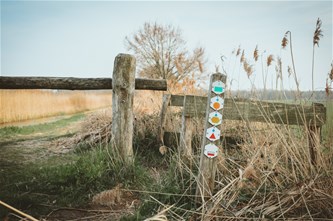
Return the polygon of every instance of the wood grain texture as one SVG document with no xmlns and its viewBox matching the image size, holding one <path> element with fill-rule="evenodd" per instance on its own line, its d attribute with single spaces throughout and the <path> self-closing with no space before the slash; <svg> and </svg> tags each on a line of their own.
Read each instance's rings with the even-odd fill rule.
<svg viewBox="0 0 333 221">
<path fill-rule="evenodd" d="M 224 119 L 231 120 L 242 120 L 254 122 L 269 122 L 278 124 L 301 125 L 313 125 L 320 126 L 326 123 L 326 108 L 323 104 L 317 103 L 310 105 L 290 104 L 278 102 L 254 101 L 253 100 L 225 98 L 224 109 Z M 186 95 L 186 105 L 185 103 L 186 116 L 204 116 L 206 112 L 207 97 L 201 96 L 192 96 Z M 183 106 L 184 100 L 184 96 L 180 95 L 172 95 L 170 101 L 170 106 Z"/>
<path fill-rule="evenodd" d="M 186 113 L 186 107 L 188 107 L 188 105 L 185 105 L 187 100 L 185 95 L 184 104 L 184 106 L 182 116 L 182 125 L 180 135 L 180 143 L 179 147 L 180 155 L 190 159 L 193 154 L 192 149 L 192 145 L 193 127 L 193 123 L 191 117 L 187 116 L 186 117 L 185 111 Z"/>
<path fill-rule="evenodd" d="M 159 141 L 161 145 L 165 145 L 164 142 L 164 135 L 166 119 L 168 108 L 171 96 L 170 94 L 167 94 L 163 96 L 162 106 L 160 114 L 160 123 L 158 128 L 159 140 Z"/>
<path fill-rule="evenodd" d="M 111 78 L 90 78 L 56 77 L 0 77 L 0 89 L 48 89 L 71 90 L 105 90 L 113 88 L 113 82 Z M 150 90 L 167 91 L 167 84 L 166 80 L 156 80 L 152 79 L 137 78 L 135 81 L 135 89 L 140 90 Z"/>
<path fill-rule="evenodd" d="M 134 120 L 133 111 L 133 101 L 135 88 L 134 87 L 136 63 L 135 57 L 130 55 L 124 54 L 120 54 L 115 57 L 113 77 L 114 80 L 112 85 L 113 89 L 112 94 L 112 127 L 111 131 L 112 135 L 112 144 L 114 148 L 117 148 L 122 158 L 126 164 L 131 164 L 133 161 L 133 118 Z"/>
</svg>

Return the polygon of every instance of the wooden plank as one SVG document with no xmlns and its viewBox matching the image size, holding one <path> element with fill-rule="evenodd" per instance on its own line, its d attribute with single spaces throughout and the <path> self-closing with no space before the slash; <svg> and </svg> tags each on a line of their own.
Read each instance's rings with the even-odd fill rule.
<svg viewBox="0 0 333 221">
<path fill-rule="evenodd" d="M 236 99 L 226 98 L 224 105 L 224 119 L 231 120 L 242 120 L 254 122 L 270 122 L 279 124 L 300 125 L 313 125 L 320 126 L 326 123 L 326 107 L 322 104 L 318 103 L 314 103 L 311 105 L 290 104 L 277 102 L 255 101 L 243 99 Z M 205 115 L 206 111 L 205 103 L 207 102 L 207 97 L 199 96 L 186 96 L 187 101 L 185 105 L 186 115 L 192 117 L 197 116 L 201 117 Z M 183 106 L 181 102 L 184 102 L 184 96 L 180 95 L 171 95 L 170 106 Z"/>
<path fill-rule="evenodd" d="M 130 55 L 124 54 L 120 54 L 116 56 L 114 64 L 113 79 L 114 79 L 112 87 L 113 87 L 112 96 L 112 143 L 113 147 L 119 151 L 120 155 L 126 164 L 131 164 L 133 161 L 133 118 L 134 120 L 133 111 L 133 101 L 135 89 L 134 87 L 135 81 L 135 76 L 136 62 L 135 57 Z"/>
<path fill-rule="evenodd" d="M 206 108 L 207 101 L 207 97 L 206 96 L 202 96 L 186 95 L 187 103 L 188 103 L 196 104 L 196 106 Z M 175 106 L 182 107 L 184 104 L 184 95 L 171 95 L 170 106 Z"/>
<path fill-rule="evenodd" d="M 112 78 L 90 78 L 56 77 L 0 77 L 0 89 L 48 89 L 71 90 L 101 90 L 112 89 Z M 158 80 L 138 78 L 135 81 L 135 89 L 140 90 L 152 90 L 167 91 L 167 84 L 166 80 Z"/>
</svg>

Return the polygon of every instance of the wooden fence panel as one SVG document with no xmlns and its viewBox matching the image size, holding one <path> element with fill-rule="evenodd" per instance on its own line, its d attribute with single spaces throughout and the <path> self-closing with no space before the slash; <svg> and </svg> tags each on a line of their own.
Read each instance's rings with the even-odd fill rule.
<svg viewBox="0 0 333 221">
<path fill-rule="evenodd" d="M 278 124 L 299 125 L 313 125 L 320 126 L 326 123 L 326 107 L 322 104 L 318 103 L 314 103 L 311 105 L 292 104 L 277 102 L 255 101 L 243 99 L 236 99 L 226 98 L 224 105 L 224 119 L 231 120 L 242 120 L 254 122 L 269 122 Z M 207 97 L 186 95 L 186 101 L 184 109 L 186 116 L 204 116 L 206 112 Z M 170 106 L 183 106 L 184 99 L 184 95 L 172 95 L 170 101 Z"/>
</svg>

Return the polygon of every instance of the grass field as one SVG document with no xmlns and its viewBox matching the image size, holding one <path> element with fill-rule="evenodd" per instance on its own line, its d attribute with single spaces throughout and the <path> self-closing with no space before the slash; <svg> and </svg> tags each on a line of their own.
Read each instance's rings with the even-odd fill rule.
<svg viewBox="0 0 333 221">
<path fill-rule="evenodd" d="M 112 92 L 84 91 L 62 91 L 40 90 L 0 90 L 0 124 L 14 122 L 47 117 L 67 114 L 71 114 L 104 107 L 110 107 L 112 102 Z"/>
<path fill-rule="evenodd" d="M 200 142 L 195 143 L 192 160 L 185 158 L 177 151 L 178 145 L 175 141 L 174 147 L 167 147 L 167 153 L 160 154 L 158 135 L 159 113 L 161 108 L 162 92 L 138 91 L 135 96 L 134 111 L 136 119 L 134 123 L 134 145 L 135 159 L 133 165 L 126 165 L 121 161 L 117 150 L 102 140 L 110 133 L 111 109 L 89 114 L 78 114 L 51 122 L 21 127 L 5 127 L 0 129 L 0 187 L 0 199 L 39 219 L 54 220 L 64 220 L 91 217 L 95 220 L 142 220 L 154 217 L 155 220 L 192 220 L 209 216 L 219 220 L 326 220 L 333 219 L 333 188 L 332 184 L 333 164 L 333 104 L 330 100 L 325 103 L 327 110 L 327 121 L 322 130 L 322 142 L 318 150 L 318 167 L 311 166 L 308 145 L 308 133 L 303 126 L 276 125 L 268 122 L 262 123 L 235 121 L 224 121 L 223 133 L 232 136 L 241 137 L 241 141 L 232 148 L 223 146 L 217 160 L 216 187 L 212 195 L 213 203 L 211 209 L 203 208 L 196 210 L 197 204 L 194 197 L 197 184 L 196 178 L 199 171 Z M 51 92 L 37 91 L 53 107 L 51 98 L 59 96 L 67 97 L 76 96 L 76 91 L 72 94 L 50 95 Z M 181 127 L 180 121 L 169 115 L 168 122 L 176 133 Z M 195 131 L 201 138 L 203 126 L 202 121 L 194 119 Z M 95 93 L 86 96 L 101 102 L 111 98 L 110 94 L 101 94 L 101 99 L 94 98 Z M 74 102 L 62 103 L 66 106 L 82 107 L 88 107 Z M 36 100 L 30 111 L 39 111 L 36 107 L 43 106 Z M 10 211 L 0 206 L 0 218 Z M 75 211 L 71 216 L 68 211 Z M 207 200 L 203 205 L 210 204 Z"/>
</svg>

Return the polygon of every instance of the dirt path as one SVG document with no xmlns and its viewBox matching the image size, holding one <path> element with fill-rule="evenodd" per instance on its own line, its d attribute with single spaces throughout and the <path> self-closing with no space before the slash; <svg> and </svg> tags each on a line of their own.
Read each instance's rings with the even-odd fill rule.
<svg viewBox="0 0 333 221">
<path fill-rule="evenodd" d="M 28 125 L 26 122 L 14 125 L 21 128 L 15 128 L 7 133 L 0 133 L 0 187 L 5 183 L 8 185 L 8 182 L 2 183 L 4 179 L 22 168 L 37 165 L 42 162 L 53 163 L 48 160 L 55 156 L 56 161 L 66 158 L 68 152 L 72 151 L 73 147 L 68 146 L 65 141 L 76 134 L 81 128 L 87 116 L 83 115 L 77 117 L 74 115 L 70 116 L 53 117 L 47 120 L 45 119 L 33 121 Z M 74 208 L 58 207 L 51 202 L 47 205 L 40 205 L 47 211 L 48 215 L 43 215 L 44 220 L 52 221 L 55 220 L 117 220 L 125 214 L 129 214 L 134 212 L 134 208 L 130 205 L 138 199 L 133 196 L 127 196 L 120 205 L 116 205 L 112 208 L 101 206 L 97 206 L 87 205 L 86 208 Z M 22 194 L 30 194 L 28 193 L 14 192 L 10 195 L 14 198 L 16 194 L 21 200 Z M 6 212 L 3 215 L 1 212 L 5 210 L 0 206 L 0 221 L 4 217 L 11 213 Z M 10 215 L 9 220 L 19 220 Z M 2 198 L 0 193 L 0 200 L 7 200 Z M 19 209 L 21 207 L 15 207 Z M 40 214 L 46 214 L 44 212 Z"/>
<path fill-rule="evenodd" d="M 51 156 L 68 152 L 68 147 L 58 145 L 63 137 L 72 135 L 76 133 L 80 128 L 81 123 L 84 118 L 83 117 L 75 121 L 70 123 L 63 126 L 48 127 L 47 130 L 39 130 L 35 132 L 26 134 L 19 134 L 12 136 L 0 137 L 0 166 L 1 170 L 11 167 L 15 165 L 21 165 L 27 163 L 33 163 L 37 160 L 41 160 L 49 158 Z M 43 120 L 43 122 L 51 123 L 56 121 L 70 119 L 67 117 L 56 117 L 58 118 L 53 118 L 49 121 Z M 31 127 L 32 125 L 28 126 Z"/>
</svg>

